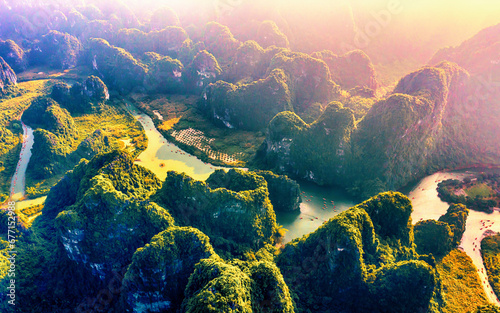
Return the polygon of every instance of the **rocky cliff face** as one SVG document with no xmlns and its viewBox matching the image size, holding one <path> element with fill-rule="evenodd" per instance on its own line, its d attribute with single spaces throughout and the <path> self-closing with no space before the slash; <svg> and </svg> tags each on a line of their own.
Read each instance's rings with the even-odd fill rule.
<svg viewBox="0 0 500 313">
<path fill-rule="evenodd" d="M 498 137 L 499 125 L 495 117 L 500 113 L 500 23 L 485 29 L 456 47 L 448 47 L 437 52 L 429 62 L 431 66 L 443 61 L 455 62 L 470 73 L 470 78 L 463 84 L 454 84 L 454 88 L 450 90 L 449 104 L 443 115 L 443 128 L 445 133 L 439 144 L 443 157 L 450 156 L 454 159 L 452 166 L 459 166 L 479 164 L 483 163 L 490 164 L 498 164 L 498 158 L 500 154 Z"/>
<path fill-rule="evenodd" d="M 176 221 L 182 225 L 190 225 L 198 228 L 212 238 L 220 237 L 230 241 L 257 249 L 266 243 L 270 243 L 276 227 L 276 217 L 268 196 L 267 184 L 264 178 L 253 173 L 236 170 L 231 170 L 227 173 L 217 171 L 209 177 L 210 184 L 221 188 L 212 188 L 204 182 L 194 180 L 186 175 L 173 172 L 169 172 L 161 190 L 152 198 L 156 201 L 170 210 Z"/>
<path fill-rule="evenodd" d="M 146 194 L 151 193 L 145 188 L 154 188 L 158 182 L 154 174 L 133 164 L 129 156 L 122 152 L 112 152 L 97 156 L 88 163 L 82 162 L 60 182 L 49 194 L 44 212 L 48 217 L 56 214 L 55 223 L 59 237 L 69 258 L 83 266 L 89 266 L 95 276 L 99 276 L 103 281 L 114 270 L 122 268 L 130 263 L 132 255 L 136 249 L 142 246 L 156 234 L 173 225 L 173 220 L 169 213 L 161 207 L 151 202 L 142 200 L 131 192 L 130 185 L 140 186 L 144 186 L 141 191 Z M 67 203 L 63 206 L 56 206 L 58 201 L 55 197 L 67 198 Z M 76 182 L 76 186 L 70 185 Z M 68 186 L 71 191 L 67 192 Z"/>
<path fill-rule="evenodd" d="M 351 134 L 354 129 L 354 116 L 351 110 L 344 108 L 339 102 L 331 102 L 317 121 L 308 125 L 292 112 L 283 112 L 275 116 L 269 124 L 266 139 L 259 153 L 259 157 L 263 156 L 268 167 L 274 168 L 282 172 L 289 173 L 291 176 L 314 181 L 321 184 L 331 184 L 343 178 L 348 170 L 351 157 Z"/>
<path fill-rule="evenodd" d="M 84 96 L 90 100 L 90 101 L 101 102 L 105 101 L 109 99 L 109 92 L 107 87 L 99 77 L 94 76 L 90 76 L 83 82 L 83 88 Z"/>
<path fill-rule="evenodd" d="M 6 63 L 2 57 L 0 57 L 0 93 L 4 93 L 5 88 L 8 86 L 15 85 L 17 82 L 17 77 L 15 73 L 10 66 Z"/>
<path fill-rule="evenodd" d="M 290 211 L 300 210 L 300 204 L 302 201 L 301 197 L 301 193 L 299 184 L 295 181 L 290 179 L 284 175 L 277 175 L 269 171 L 256 171 L 255 173 L 263 177 L 266 181 L 268 185 L 269 197 L 275 211 L 285 212 Z"/>
<path fill-rule="evenodd" d="M 500 159 L 499 140 L 495 134 L 499 133 L 500 127 L 495 118 L 500 112 L 496 90 L 480 89 L 485 91 L 477 96 L 478 84 L 466 71 L 453 63 L 444 62 L 434 67 L 425 67 L 402 78 L 392 93 L 385 99 L 379 100 L 356 126 L 352 123 L 330 122 L 328 127 L 322 117 L 308 127 L 296 119 L 278 115 L 269 125 L 265 143 L 259 154 L 271 168 L 276 168 L 295 177 L 299 176 L 320 183 L 342 184 L 355 193 L 367 191 L 370 196 L 388 188 L 399 188 L 437 169 L 486 164 L 497 164 Z M 309 144 L 323 132 L 323 140 L 313 147 Z M 314 136 L 302 141 L 297 139 L 314 129 Z M 317 161 L 306 163 L 313 155 L 317 156 Z M 331 169 L 339 170 L 336 177 Z M 349 121 L 344 118 L 338 121 Z"/>
<path fill-rule="evenodd" d="M 151 238 L 151 242 L 140 248 L 134 253 L 131 263 L 126 273 L 121 294 L 124 305 L 130 310 L 136 312 L 173 312 L 180 307 L 184 297 L 184 293 L 189 277 L 194 270 L 196 265 L 200 260 L 208 258 L 218 259 L 210 244 L 210 239 L 198 230 L 190 227 L 171 227 Z"/>
<path fill-rule="evenodd" d="M 0 40 L 0 56 L 10 65 L 13 70 L 17 73 L 23 72 L 27 68 L 28 64 L 27 56 L 25 54 L 22 48 L 17 45 L 14 41 L 10 40 L 5 40 L 7 41 Z"/>
<path fill-rule="evenodd" d="M 379 302 L 379 298 L 390 298 L 394 292 L 398 293 L 398 308 L 404 308 L 404 305 L 412 305 L 416 308 L 428 308 L 436 285 L 434 269 L 428 264 L 417 259 L 413 246 L 412 225 L 408 218 L 412 210 L 409 199 L 402 194 L 389 192 L 377 196 L 336 216 L 312 233 L 289 243 L 278 257 L 277 264 L 282 271 L 286 282 L 298 294 L 297 307 L 314 310 L 309 303 L 322 303 L 314 307 L 315 312 L 329 312 L 333 310 L 348 310 L 354 312 L 364 312 L 368 310 L 375 312 L 393 311 L 388 306 L 393 304 Z M 392 230 L 386 223 L 383 216 L 389 216 L 394 212 L 401 212 L 396 238 L 400 231 L 407 234 L 405 242 L 398 243 L 390 239 Z M 399 278 L 389 285 L 388 275 Z M 310 302 L 310 297 L 323 300 Z M 411 283 L 412 288 L 401 287 Z"/>
<path fill-rule="evenodd" d="M 367 87 L 375 92 L 378 86 L 375 69 L 369 57 L 362 50 L 355 50 L 347 53 L 341 56 L 337 56 L 333 52 L 326 50 L 319 52 L 314 52 L 311 56 L 325 61 L 329 68 L 333 81 L 342 87 L 343 89 L 348 90 L 357 87 Z"/>
</svg>

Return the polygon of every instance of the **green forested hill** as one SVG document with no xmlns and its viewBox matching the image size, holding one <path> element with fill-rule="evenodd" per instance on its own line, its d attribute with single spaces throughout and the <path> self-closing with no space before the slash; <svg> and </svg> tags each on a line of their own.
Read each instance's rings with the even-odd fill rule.
<svg viewBox="0 0 500 313">
<path fill-rule="evenodd" d="M 406 312 L 407 308 L 436 312 L 444 305 L 440 277 L 431 256 L 420 256 L 416 253 L 410 216 L 412 210 L 410 199 L 399 193 L 389 192 L 380 194 L 329 220 L 316 231 L 286 245 L 282 251 L 272 246 L 276 229 L 274 211 L 269 199 L 268 182 L 257 173 L 235 170 L 215 172 L 205 183 L 171 171 L 163 183 L 148 170 L 134 164 L 131 155 L 117 150 L 81 162 L 51 189 L 41 215 L 20 241 L 19 296 L 26 300 L 19 304 L 26 310 L 43 312 L 58 307 L 64 310 L 85 305 L 85 296 L 99 301 L 101 295 L 94 291 L 104 288 L 117 275 L 121 275 L 123 287 L 105 304 L 106 310 L 137 310 L 141 309 L 192 312 L 206 311 L 275 312 L 330 312 L 333 308 L 358 312 Z M 36 289 L 43 283 L 48 289 Z"/>
<path fill-rule="evenodd" d="M 294 126 L 295 132 L 289 133 L 290 126 L 281 126 L 284 112 L 269 123 L 266 139 L 258 156 L 268 166 L 290 174 L 295 177 L 305 178 L 319 183 L 336 184 L 346 187 L 356 194 L 368 196 L 382 190 L 399 188 L 433 171 L 444 168 L 453 168 L 478 164 L 498 164 L 500 154 L 498 138 L 493 135 L 499 131 L 499 124 L 495 122 L 499 108 L 488 101 L 476 98 L 477 103 L 471 109 L 470 96 L 475 83 L 466 71 L 453 63 L 444 62 L 434 67 L 426 67 L 408 75 L 400 80 L 393 93 L 375 103 L 368 113 L 356 124 L 345 125 L 337 121 L 334 128 L 321 121 L 328 111 L 312 125 L 301 129 Z M 328 172 L 335 168 L 342 173 L 342 177 L 337 177 Z M 328 140 L 341 142 L 322 147 Z M 312 159 L 314 155 L 317 160 L 308 165 L 304 160 Z M 302 136 L 307 136 L 305 141 L 301 141 Z M 319 142 L 313 142 L 320 138 L 325 138 Z M 477 115 L 465 112 L 475 111 Z M 305 135 L 309 132 L 315 135 Z"/>
<path fill-rule="evenodd" d="M 386 190 L 397 189 L 436 170 L 479 165 L 500 165 L 498 26 L 489 27 L 457 47 L 440 50 L 426 67 L 412 66 L 445 35 L 440 28 L 427 42 L 419 35 L 428 27 L 398 28 L 412 10 L 381 3 L 381 10 L 361 9 L 365 4 L 335 4 L 283 1 L 269 5 L 269 1 L 184 1 L 175 2 L 181 10 L 153 6 L 151 1 L 139 1 L 134 9 L 121 1 L 94 1 L 87 3 L 52 1 L 0 3 L 0 201 L 4 202 L 19 156 L 22 129 L 19 118 L 34 129 L 34 144 L 26 178 L 28 198 L 46 194 L 45 204 L 23 209 L 16 235 L 16 312 L 298 312 L 492 312 L 471 259 L 456 249 L 464 232 L 469 209 L 453 204 L 439 220 L 422 220 L 412 225 L 412 202 L 403 194 Z M 130 101 L 151 117 L 166 137 L 190 130 L 181 147 L 207 161 L 210 155 L 225 155 L 216 162 L 240 165 L 248 161 L 248 169 L 215 170 L 205 182 L 171 170 L 162 182 L 153 172 L 136 164 L 136 156 L 147 147 L 146 131 L 122 106 Z M 366 200 L 330 219 L 313 232 L 283 245 L 285 229 L 277 223 L 276 213 L 299 214 L 301 199 L 300 184 L 292 179 L 306 179 L 319 184 L 340 186 Z M 10 282 L 8 275 L 7 211 L 0 210 L 0 286 L 5 289 Z M 393 86 L 382 86 L 372 61 L 390 74 L 414 67 Z M 487 268 L 495 285 L 495 243 L 492 238 L 483 241 Z M 7 293 L 0 293 L 0 312 L 12 309 L 5 305 Z M 201 146 L 196 136 L 209 143 Z M 396 63 L 410 54 L 403 64 Z"/>
</svg>

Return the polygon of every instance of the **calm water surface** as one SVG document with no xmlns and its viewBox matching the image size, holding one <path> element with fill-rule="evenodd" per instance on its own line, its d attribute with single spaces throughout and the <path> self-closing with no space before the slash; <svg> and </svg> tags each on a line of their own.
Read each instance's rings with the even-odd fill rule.
<svg viewBox="0 0 500 313">
<path fill-rule="evenodd" d="M 285 242 L 312 232 L 329 219 L 355 205 L 356 201 L 341 188 L 320 186 L 307 182 L 299 182 L 301 187 L 303 201 L 300 206 L 300 211 L 283 213 L 276 213 L 278 223 L 284 226 L 288 231 L 285 238 Z M 204 162 L 180 149 L 172 143 L 168 142 L 155 127 L 151 118 L 147 115 L 138 111 L 131 103 L 127 102 L 126 107 L 129 111 L 142 125 L 145 130 L 148 140 L 148 148 L 138 156 L 136 163 L 148 168 L 158 176 L 161 180 L 165 179 L 167 171 L 172 170 L 183 172 L 198 180 L 206 180 L 215 169 L 220 168 Z M 471 174 L 465 170 L 454 172 L 438 172 L 426 177 L 402 191 L 412 200 L 413 210 L 412 216 L 413 224 L 423 219 L 437 219 L 446 212 L 449 205 L 438 198 L 436 189 L 439 182 L 451 178 L 461 179 Z M 485 291 L 491 302 L 500 304 L 495 296 L 487 279 L 479 249 L 480 241 L 488 230 L 500 232 L 500 212 L 489 214 L 474 211 L 470 211 L 460 248 L 468 254 L 477 268 Z M 24 144 L 17 171 L 12 182 L 12 191 L 14 196 L 22 195 L 24 191 L 24 177 L 33 142 L 32 130 L 25 126 L 23 128 L 27 137 Z M 45 198 L 39 198 L 28 201 L 23 201 L 22 206 L 38 203 Z"/>
</svg>

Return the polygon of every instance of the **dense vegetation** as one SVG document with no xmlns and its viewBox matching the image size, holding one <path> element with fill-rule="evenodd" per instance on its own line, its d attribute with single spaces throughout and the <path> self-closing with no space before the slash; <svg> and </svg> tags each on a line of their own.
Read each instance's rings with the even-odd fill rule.
<svg viewBox="0 0 500 313">
<path fill-rule="evenodd" d="M 273 71 L 265 78 L 248 84 L 236 86 L 236 85 L 222 81 L 210 85 L 205 89 L 204 96 L 207 100 L 203 102 L 202 107 L 211 117 L 215 123 L 223 127 L 236 128 L 256 131 L 264 128 L 275 115 L 280 112 L 293 110 L 291 102 L 291 94 L 286 82 L 287 80 L 285 74 L 282 70 L 278 69 Z"/>
<path fill-rule="evenodd" d="M 136 155 L 146 148 L 145 134 L 139 124 L 119 107 L 117 101 L 109 101 L 109 90 L 99 77 L 89 76 L 81 83 L 75 83 L 70 87 L 62 82 L 49 81 L 51 92 L 48 88 L 36 98 L 28 98 L 27 107 L 22 116 L 23 121 L 34 129 L 34 144 L 32 150 L 33 155 L 28 165 L 27 175 L 27 197 L 34 197 L 46 194 L 49 190 L 66 171 L 72 168 L 83 158 L 90 158 L 99 153 L 112 150 L 123 146 L 121 138 L 131 138 L 131 145 L 126 149 Z M 19 100 L 15 98 L 9 101 Z"/>
<path fill-rule="evenodd" d="M 447 210 L 446 214 L 442 215 L 438 221 L 434 220 L 425 220 L 417 222 L 414 227 L 415 233 L 415 242 L 417 246 L 417 252 L 424 254 L 432 254 L 437 257 L 441 257 L 447 254 L 453 249 L 457 247 L 460 243 L 464 232 L 469 211 L 463 204 L 451 204 Z"/>
<path fill-rule="evenodd" d="M 375 70 L 368 56 L 363 51 L 359 50 L 352 51 L 340 56 L 335 55 L 333 52 L 327 50 L 319 52 L 312 53 L 313 57 L 323 60 L 328 65 L 333 80 L 344 89 L 349 90 L 356 87 L 364 87 L 370 89 L 369 93 L 373 96 L 378 86 L 376 78 Z"/>
<path fill-rule="evenodd" d="M 256 250 L 268 243 L 273 244 L 273 235 L 277 229 L 275 214 L 268 196 L 267 184 L 264 178 L 254 173 L 231 169 L 227 174 L 223 171 L 216 171 L 208 178 L 206 183 L 202 181 L 196 181 L 186 175 L 173 172 L 169 172 L 161 189 L 152 199 L 169 209 L 176 221 L 182 225 L 190 225 L 198 228 L 214 240 L 214 245 L 233 246 L 247 246 Z M 227 225 L 222 221 L 232 221 Z M 218 236 L 225 239 L 217 241 Z"/>
<path fill-rule="evenodd" d="M 499 233 L 494 235 L 488 236 L 481 240 L 481 253 L 488 277 L 488 279 L 497 297 L 500 297 L 500 270 L 499 266 L 500 258 L 500 237 Z"/>
<path fill-rule="evenodd" d="M 28 107 L 32 100 L 39 96 L 47 93 L 51 85 L 49 81 L 35 81 L 33 82 L 20 83 L 19 85 L 22 92 L 12 94 L 10 98 L 2 100 L 0 110 L 0 178 L 0 201 L 3 202 L 9 193 L 11 179 L 15 171 L 16 166 L 19 159 L 19 155 L 21 148 L 22 127 L 19 118 L 23 111 Z"/>
<path fill-rule="evenodd" d="M 231 310 L 247 312 L 304 312 L 308 310 L 327 312 L 334 308 L 361 312 L 369 309 L 374 312 L 406 312 L 408 307 L 436 312 L 447 307 L 446 294 L 442 292 L 440 271 L 444 274 L 446 269 L 437 267 L 434 258 L 416 253 L 410 214 L 412 210 L 410 199 L 399 193 L 382 193 L 334 217 L 314 232 L 285 245 L 283 252 L 272 247 L 277 229 L 270 195 L 289 195 L 289 203 L 299 195 L 290 180 L 268 172 L 216 171 L 206 182 L 196 181 L 182 174 L 170 172 L 163 184 L 151 172 L 133 163 L 133 158 L 125 152 L 116 150 L 81 162 L 51 189 L 40 215 L 19 242 L 21 269 L 19 275 L 20 296 L 26 300 L 20 305 L 27 310 L 44 312 L 53 308 L 90 307 L 103 296 L 95 291 L 115 283 L 121 290 L 104 303 L 106 310 L 133 310 L 168 311 L 180 309 L 187 312 L 217 312 Z M 455 230 L 458 208 L 453 206 L 445 216 Z M 36 289 L 43 280 L 46 290 Z"/>
<path fill-rule="evenodd" d="M 257 158 L 259 164 L 288 174 L 294 177 L 306 178 L 320 184 L 337 184 L 345 187 L 354 194 L 364 198 L 384 190 L 400 188 L 432 171 L 441 168 L 464 166 L 473 163 L 498 164 L 498 153 L 494 151 L 499 144 L 480 140 L 472 142 L 464 140 L 472 129 L 468 123 L 469 114 L 457 124 L 450 123 L 457 117 L 449 112 L 460 113 L 468 90 L 459 86 L 465 85 L 470 87 L 472 83 L 468 73 L 455 64 L 444 62 L 434 67 L 426 67 L 412 73 L 401 79 L 391 94 L 375 103 L 364 117 L 355 124 L 350 122 L 342 123 L 331 131 L 326 127 L 319 127 L 323 124 L 322 118 L 329 113 L 328 107 L 324 110 L 323 115 L 312 124 L 319 126 L 312 139 L 323 138 L 320 142 L 310 146 L 311 140 L 301 141 L 302 136 L 292 135 L 288 129 L 297 129 L 292 133 L 307 134 L 307 130 L 302 131 L 298 128 L 313 129 L 296 124 L 297 117 L 291 118 L 289 113 L 280 113 L 269 123 L 266 139 Z M 363 109 L 362 100 L 355 95 L 344 102 L 358 111 Z M 342 172 L 342 176 L 331 175 L 332 168 Z M 328 141 L 332 142 L 326 151 L 321 146 Z M 311 150 L 318 159 L 308 164 L 307 160 L 315 158 L 310 153 Z M 293 154 L 294 147 L 301 146 L 301 152 Z M 487 149 L 489 153 L 478 153 L 478 149 Z M 483 118 L 489 122 L 493 122 L 491 115 Z M 281 130 L 283 123 L 289 123 L 296 126 L 286 126 Z M 482 128 L 476 127 L 476 132 L 482 132 Z M 487 139 L 492 134 L 488 129 Z M 324 133 L 321 138 L 321 128 Z M 482 102 L 484 106 L 489 104 Z"/>
<path fill-rule="evenodd" d="M 442 282 L 442 287 L 444 294 L 446 304 L 443 308 L 442 312 L 469 312 L 474 311 L 476 307 L 487 304 L 488 301 L 479 277 L 477 274 L 477 269 L 472 262 L 471 258 L 464 252 L 458 249 L 454 249 L 440 260 L 436 261 L 436 267 Z"/>
<path fill-rule="evenodd" d="M 435 310 L 432 305 L 437 305 L 441 296 L 440 283 L 433 263 L 419 258 L 414 249 L 413 232 L 410 216 L 412 209 L 409 199 L 399 193 L 387 192 L 370 199 L 331 219 L 313 233 L 294 240 L 286 245 L 276 262 L 283 272 L 284 279 L 298 297 L 297 305 L 304 310 L 319 312 L 328 312 L 332 310 L 348 310 L 352 312 L 363 312 L 367 310 L 374 312 L 405 312 L 409 307 L 413 310 Z M 399 226 L 392 230 L 386 219 L 388 214 L 395 211 L 400 212 L 395 218 Z"/>
<path fill-rule="evenodd" d="M 496 174 L 480 174 L 472 180 L 469 176 L 463 180 L 464 181 L 453 179 L 444 180 L 438 184 L 438 196 L 444 201 L 451 203 L 460 203 L 474 210 L 492 213 L 494 207 L 497 207 L 500 199 L 500 191 L 499 187 L 500 179 L 500 175 Z"/>
<path fill-rule="evenodd" d="M 498 309 L 489 307 L 470 259 L 456 249 L 464 232 L 469 209 L 491 208 L 498 186 L 470 185 L 458 201 L 450 188 L 459 184 L 454 181 L 439 185 L 453 203 L 439 221 L 427 220 L 412 224 L 412 204 L 406 196 L 392 191 L 437 169 L 484 164 L 499 165 L 498 91 L 490 84 L 485 96 L 478 96 L 478 74 L 498 78 L 498 66 L 484 63 L 498 51 L 497 27 L 489 28 L 459 47 L 440 51 L 431 63 L 401 78 L 393 90 L 380 89 L 374 66 L 365 52 L 347 43 L 360 32 L 350 8 L 334 4 L 337 18 L 308 17 L 292 2 L 267 12 L 252 9 L 250 2 L 229 6 L 232 12 L 220 12 L 221 1 L 216 3 L 216 15 L 197 14 L 207 5 L 198 1 L 188 10 L 194 19 L 165 6 L 139 15 L 122 2 L 112 0 L 74 6 L 70 3 L 53 5 L 16 3 L 0 4 L 0 202 L 5 201 L 18 158 L 22 131 L 20 119 L 34 129 L 34 144 L 26 178 L 28 198 L 47 194 L 46 203 L 19 210 L 16 274 L 17 310 L 24 312 L 297 312 L 458 312 L 462 311 L 493 312 Z M 182 145 L 207 160 L 212 151 L 244 156 L 251 170 L 217 170 L 205 181 L 197 181 L 183 173 L 169 171 L 164 182 L 134 161 L 146 145 L 145 131 L 121 105 L 129 99 L 151 116 L 156 109 L 166 120 L 154 116 L 154 122 L 167 138 L 175 139 L 174 132 L 191 129 L 210 144 L 202 149 L 187 141 Z M 284 228 L 277 224 L 275 211 L 298 211 L 302 196 L 298 183 L 282 174 L 327 185 L 338 185 L 367 200 L 325 222 L 318 230 L 283 245 Z M 483 239 L 483 259 L 498 294 L 497 255 L 496 236 Z M 7 282 L 6 212 L 0 211 L 0 286 L 5 289 Z M 303 26 L 315 18 L 324 23 L 318 32 Z M 332 25 L 345 29 L 337 35 L 327 30 Z M 0 311 L 12 309 L 5 306 L 6 294 L 2 293 Z M 49 18 L 34 21 L 38 14 L 50 14 Z M 241 18 L 244 11 L 250 11 L 251 19 Z M 245 164 L 239 159 L 232 163 L 233 167 Z M 300 16 L 300 23 L 292 22 L 294 15 Z"/>
</svg>

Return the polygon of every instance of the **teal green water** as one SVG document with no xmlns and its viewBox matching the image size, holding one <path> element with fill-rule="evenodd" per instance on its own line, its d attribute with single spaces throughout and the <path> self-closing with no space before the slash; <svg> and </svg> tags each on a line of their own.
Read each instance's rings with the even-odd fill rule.
<svg viewBox="0 0 500 313">
<path fill-rule="evenodd" d="M 357 203 L 341 188 L 319 186 L 309 182 L 299 181 L 302 193 L 302 202 L 300 206 L 300 211 L 292 212 L 276 212 L 277 222 L 288 230 L 285 237 L 285 243 L 293 239 L 314 231 L 325 222 L 336 215 L 348 209 Z"/>
<path fill-rule="evenodd" d="M 285 237 L 285 243 L 313 231 L 331 218 L 355 205 L 357 202 L 341 188 L 335 187 L 324 187 L 305 181 L 300 181 L 303 201 L 300 206 L 300 210 L 293 212 L 276 212 L 277 222 L 285 227 L 288 231 Z M 140 112 L 131 104 L 127 102 L 127 110 L 142 124 L 148 138 L 148 148 L 139 155 L 137 163 L 151 170 L 161 179 L 165 179 L 167 171 L 172 170 L 185 173 L 199 180 L 205 180 L 215 169 L 220 168 L 204 162 L 187 153 L 165 139 L 154 126 L 153 122 L 149 116 Z M 454 173 L 438 173 L 431 175 L 402 190 L 412 201 L 414 208 L 412 216 L 414 223 L 421 219 L 434 218 L 436 219 L 445 212 L 448 205 L 440 200 L 437 196 L 436 187 L 439 180 L 459 176 L 467 172 L 462 171 Z M 22 158 L 22 162 L 27 164 L 29 157 L 27 153 Z M 17 174 L 24 175 L 25 167 Z M 22 177 L 18 177 L 16 181 L 22 181 Z M 18 192 L 19 187 L 15 186 Z"/>
<path fill-rule="evenodd" d="M 126 108 L 134 118 L 138 120 L 144 128 L 148 141 L 147 149 L 139 155 L 135 163 L 142 166 L 146 167 L 157 175 L 159 179 L 164 180 L 168 171 L 172 171 L 183 172 L 197 180 L 206 180 L 214 170 L 220 168 L 208 163 L 206 163 L 199 159 L 182 150 L 174 144 L 165 139 L 162 135 L 156 128 L 151 118 L 147 115 L 141 112 L 130 103 L 126 101 Z"/>
<path fill-rule="evenodd" d="M 303 201 L 300 206 L 300 210 L 285 213 L 276 212 L 277 222 L 288 230 L 285 237 L 285 243 L 312 232 L 331 218 L 355 205 L 355 200 L 346 193 L 343 189 L 334 187 L 324 187 L 308 182 L 299 182 L 301 188 Z M 145 130 L 148 138 L 148 148 L 140 154 L 136 163 L 151 169 L 162 181 L 166 176 L 166 172 L 172 170 L 183 172 L 199 180 L 205 180 L 218 167 L 205 163 L 180 149 L 172 143 L 168 142 L 156 129 L 150 117 L 141 113 L 128 102 L 127 109 L 141 123 Z M 462 178 L 468 175 L 467 170 L 450 173 L 439 172 L 428 176 L 402 190 L 412 201 L 413 209 L 412 218 L 414 224 L 422 219 L 437 219 L 446 212 L 448 205 L 438 198 L 436 188 L 440 181 L 450 178 Z M 483 268 L 481 256 L 477 246 L 481 239 L 485 234 L 484 221 L 490 221 L 489 230 L 500 231 L 500 211 L 489 215 L 485 213 L 471 211 L 467 222 L 466 229 L 460 246 L 472 259 L 477 268 Z M 31 153 L 29 151 L 33 142 L 29 137 L 24 146 L 17 172 L 12 182 L 12 192 L 17 196 L 22 195 L 24 188 L 24 176 Z M 491 287 L 486 277 L 482 277 L 483 287 L 491 302 L 499 304 L 498 300 L 491 292 Z M 18 208 L 27 206 L 44 201 L 44 197 L 36 199 L 17 203 Z"/>
</svg>

